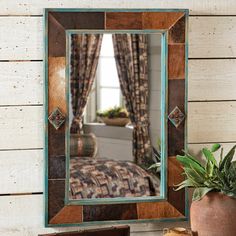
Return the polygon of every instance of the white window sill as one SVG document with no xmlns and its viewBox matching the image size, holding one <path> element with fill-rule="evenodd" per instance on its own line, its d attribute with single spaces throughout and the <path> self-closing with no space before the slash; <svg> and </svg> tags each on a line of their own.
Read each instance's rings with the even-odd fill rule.
<svg viewBox="0 0 236 236">
<path fill-rule="evenodd" d="M 122 127 L 114 126 L 108 126 L 102 123 L 87 123 L 89 124 L 84 124 L 84 129 L 85 133 L 93 133 L 98 137 L 110 138 L 115 139 L 132 140 L 132 133 L 133 127 L 131 126 Z"/>
</svg>

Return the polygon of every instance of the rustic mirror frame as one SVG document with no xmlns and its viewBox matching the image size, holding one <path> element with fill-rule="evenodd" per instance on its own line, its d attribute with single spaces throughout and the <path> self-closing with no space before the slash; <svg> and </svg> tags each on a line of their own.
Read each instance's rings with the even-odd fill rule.
<svg viewBox="0 0 236 236">
<path fill-rule="evenodd" d="M 83 225 L 107 223 L 125 223 L 154 221 L 181 220 L 186 220 L 188 217 L 187 190 L 175 192 L 173 186 L 183 180 L 181 174 L 182 171 L 180 166 L 176 161 L 176 155 L 181 153 L 186 147 L 186 136 L 187 132 L 186 125 L 187 103 L 187 75 L 188 43 L 187 38 L 188 10 L 184 9 L 128 9 L 45 9 L 45 129 L 45 226 L 62 226 Z M 109 204 L 105 203 L 100 204 L 72 205 L 68 205 L 65 201 L 66 167 L 66 162 L 65 158 L 66 150 L 66 130 L 63 124 L 58 130 L 47 120 L 55 108 L 59 108 L 62 114 L 67 114 L 66 97 L 65 89 L 66 85 L 66 31 L 71 30 L 106 30 L 110 31 L 131 30 L 156 30 L 164 33 L 167 46 L 166 48 L 167 66 L 166 75 L 168 79 L 168 93 L 167 97 L 168 103 L 168 111 L 165 118 L 168 123 L 168 146 L 167 171 L 167 184 L 165 198 L 154 201 Z M 181 114 L 185 119 L 177 126 L 178 121 L 183 118 Z M 64 117 L 59 115 L 60 119 L 64 122 Z"/>
</svg>

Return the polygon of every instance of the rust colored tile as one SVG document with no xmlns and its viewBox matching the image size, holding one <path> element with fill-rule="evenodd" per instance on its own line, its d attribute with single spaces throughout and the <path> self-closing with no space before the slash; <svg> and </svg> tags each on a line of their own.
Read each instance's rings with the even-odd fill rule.
<svg viewBox="0 0 236 236">
<path fill-rule="evenodd" d="M 68 205 L 69 206 L 65 206 L 48 222 L 51 224 L 67 224 L 78 223 L 82 223 L 82 220 L 83 206 L 77 205 L 70 206 Z"/>
<path fill-rule="evenodd" d="M 66 60 L 65 62 L 65 57 L 49 57 L 48 64 L 49 62 L 48 73 L 48 101 L 49 99 L 48 109 L 49 115 L 57 106 L 64 115 L 66 115 L 66 93 L 65 88 L 66 84 L 65 71 L 65 66 Z"/>
<path fill-rule="evenodd" d="M 180 12 L 144 12 L 143 15 L 143 29 L 158 29 L 167 30 L 173 26 L 180 18 L 184 16 L 184 13 Z"/>
<path fill-rule="evenodd" d="M 136 204 L 109 204 L 105 205 L 90 205 L 92 206 L 86 205 L 84 207 L 84 211 L 83 216 L 84 222 L 95 221 L 115 220 L 122 220 L 137 219 L 137 213 Z"/>
<path fill-rule="evenodd" d="M 169 100 L 168 109 L 168 115 L 177 105 L 179 108 L 185 115 L 186 117 L 185 110 L 185 80 L 168 80 L 168 102 Z M 169 120 L 168 123 L 168 156 L 176 156 L 177 154 L 181 154 L 183 149 L 184 149 L 185 131 L 185 126 L 186 120 L 185 120 L 176 128 Z"/>
<path fill-rule="evenodd" d="M 180 191 L 175 191 L 173 187 L 168 187 L 168 199 L 169 203 L 173 205 L 182 215 L 185 215 L 185 189 L 179 190 Z"/>
<path fill-rule="evenodd" d="M 185 77 L 185 45 L 183 44 L 178 44 L 174 45 L 169 45 L 168 48 L 168 76 L 169 80 L 172 79 L 184 79 Z"/>
<path fill-rule="evenodd" d="M 49 221 L 57 214 L 59 213 L 64 206 L 65 188 L 65 180 L 49 180 L 48 183 L 48 209 Z"/>
<path fill-rule="evenodd" d="M 48 162 L 49 169 L 48 178 L 51 179 L 64 179 L 66 176 L 66 170 L 65 155 L 60 155 L 62 156 L 51 156 L 49 159 L 49 164 Z"/>
<path fill-rule="evenodd" d="M 177 160 L 175 156 L 171 156 L 173 157 L 168 157 L 168 186 L 171 187 L 175 186 L 184 180 L 184 176 L 182 175 L 183 171 L 183 170 L 180 164 Z"/>
<path fill-rule="evenodd" d="M 130 29 L 142 29 L 142 12 L 107 12 L 106 15 L 106 29 L 123 29 L 121 30 Z"/>
<path fill-rule="evenodd" d="M 154 202 L 137 203 L 138 219 L 153 219 L 168 218 L 172 218 L 183 217 L 183 215 L 173 206 L 168 202 L 164 201 L 162 202 Z"/>
<path fill-rule="evenodd" d="M 168 38 L 169 44 L 180 43 L 185 43 L 185 17 L 182 17 L 181 19 L 177 21 L 175 25 L 170 28 L 168 34 L 169 32 L 169 36 Z"/>
</svg>

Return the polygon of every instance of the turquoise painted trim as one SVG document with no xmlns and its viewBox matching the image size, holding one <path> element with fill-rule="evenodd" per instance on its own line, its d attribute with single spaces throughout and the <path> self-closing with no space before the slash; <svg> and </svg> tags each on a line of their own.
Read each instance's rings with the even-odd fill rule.
<svg viewBox="0 0 236 236">
<path fill-rule="evenodd" d="M 45 8 L 43 21 L 44 27 L 44 128 L 45 132 L 44 145 L 44 192 L 44 196 L 45 216 L 45 226 L 47 226 L 48 222 L 48 12 Z"/>
<path fill-rule="evenodd" d="M 46 8 L 47 11 L 54 12 L 179 12 L 188 13 L 189 11 L 189 10 L 184 8 L 182 9 L 175 9 L 177 8 L 169 9 L 164 8 L 166 9 L 158 8 L 160 9 L 148 8 L 138 8 L 134 9 L 124 8 Z"/>
<path fill-rule="evenodd" d="M 66 102 L 66 116 L 65 133 L 66 137 L 65 139 L 66 165 L 66 171 L 65 190 L 65 197 L 64 202 L 65 200 L 65 205 L 69 205 L 69 168 L 69 162 L 68 160 L 70 156 L 70 142 L 69 115 L 69 106 L 68 106 L 70 99 L 70 80 L 69 82 L 70 74 L 70 67 L 69 69 L 70 61 L 71 61 L 70 54 L 68 53 L 70 50 L 71 41 L 67 34 L 67 30 L 66 32 L 66 62 L 65 77 L 66 85 L 65 83 Z"/>
<path fill-rule="evenodd" d="M 84 227 L 88 226 L 103 225 L 110 225 L 127 224 L 148 223 L 152 223 L 171 222 L 180 222 L 187 221 L 187 218 L 185 217 L 181 217 L 183 218 L 173 218 L 151 219 L 133 220 L 121 220 L 103 221 L 96 221 L 79 223 L 63 224 L 55 224 L 57 225 L 51 224 L 47 224 L 47 227 L 69 227 L 82 226 Z"/>
<path fill-rule="evenodd" d="M 188 148 L 188 131 L 187 127 L 188 113 L 188 47 L 189 43 L 188 39 L 189 21 L 189 11 L 186 12 L 185 21 L 185 138 L 185 150 L 189 149 Z M 190 215 L 189 212 L 189 197 L 188 190 L 186 187 L 185 192 L 185 215 L 188 220 L 189 220 Z"/>
<path fill-rule="evenodd" d="M 73 200 L 69 199 L 69 159 L 70 155 L 69 152 L 69 148 L 67 148 L 66 157 L 66 178 L 65 201 L 66 205 L 86 205 L 109 204 L 127 203 L 146 202 L 157 202 L 167 200 L 167 151 L 165 147 L 167 147 L 167 121 L 166 117 L 167 111 L 167 89 L 168 79 L 167 75 L 168 65 L 167 60 L 168 50 L 168 46 L 167 35 L 166 31 L 160 30 L 66 30 L 66 34 L 67 42 L 70 42 L 71 34 L 75 34 L 104 33 L 131 33 L 154 34 L 161 34 L 161 57 L 162 61 L 161 66 L 161 91 L 162 89 L 161 98 L 161 149 L 165 151 L 161 151 L 161 164 L 162 162 L 161 171 L 161 183 L 160 194 L 159 196 L 145 197 L 128 197 L 130 198 L 121 197 L 101 199 L 91 199 Z M 67 60 L 66 67 L 67 65 L 66 72 L 67 70 L 66 77 L 67 88 L 66 90 L 67 98 L 66 105 L 69 104 L 69 98 L 68 94 L 70 93 L 70 87 L 69 83 L 70 69 L 69 67 L 70 63 L 70 43 L 67 46 L 66 56 Z M 69 146 L 70 133 L 69 132 L 68 123 L 67 126 L 66 138 L 67 138 L 66 144 Z M 67 106 L 67 114 L 69 114 L 68 109 L 68 105 Z"/>
<path fill-rule="evenodd" d="M 168 128 L 167 130 L 168 124 L 168 36 L 167 32 L 163 32 L 165 33 L 162 33 L 161 44 L 161 163 L 163 163 L 161 167 L 161 194 L 163 198 L 167 199 L 167 170 L 168 160 L 167 162 L 168 156 L 168 145 L 167 141 L 168 137 Z"/>
<path fill-rule="evenodd" d="M 84 9 L 59 8 L 61 9 L 53 8 L 44 9 L 44 66 L 45 64 L 44 71 L 45 76 L 44 81 L 45 90 L 44 88 L 44 123 L 45 130 L 44 147 L 45 163 L 44 167 L 45 177 L 44 181 L 45 183 L 44 191 L 45 197 L 44 196 L 45 212 L 45 227 L 59 227 L 82 226 L 96 225 L 115 224 L 121 224 L 155 222 L 168 222 L 187 221 L 189 218 L 188 195 L 187 189 L 185 192 L 185 200 L 186 198 L 185 207 L 185 211 L 186 217 L 180 218 L 153 219 L 137 220 L 130 220 L 108 221 L 101 221 L 87 222 L 72 224 L 56 224 L 58 225 L 48 223 L 48 119 L 47 121 L 48 113 L 48 12 L 110 12 L 144 12 L 142 11 L 151 12 L 184 12 L 186 19 L 186 33 L 185 53 L 186 57 L 185 69 L 186 74 L 185 89 L 186 94 L 185 97 L 185 110 L 187 115 L 187 84 L 188 67 L 187 69 L 188 61 L 188 27 L 189 9 L 110 9 L 90 9 L 82 8 Z M 185 147 L 187 150 L 187 118 L 186 116 L 185 125 Z M 166 94 L 167 98 L 169 96 Z"/>
</svg>

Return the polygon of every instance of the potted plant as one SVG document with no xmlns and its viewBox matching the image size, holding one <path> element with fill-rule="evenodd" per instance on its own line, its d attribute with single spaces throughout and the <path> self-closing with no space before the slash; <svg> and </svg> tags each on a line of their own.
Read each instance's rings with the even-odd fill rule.
<svg viewBox="0 0 236 236">
<path fill-rule="evenodd" d="M 186 179 L 178 185 L 178 190 L 187 187 L 191 187 L 195 188 L 193 195 L 193 201 L 191 205 L 190 212 L 191 227 L 196 236 L 231 236 L 236 235 L 236 221 L 235 223 L 236 215 L 236 161 L 233 161 L 236 145 L 223 157 L 223 148 L 221 148 L 220 157 L 218 163 L 214 155 L 215 152 L 220 149 L 221 145 L 219 144 L 214 144 L 211 149 L 205 148 L 202 149 L 203 156 L 205 157 L 205 164 L 203 164 L 195 157 L 186 152 L 183 156 L 178 155 L 177 159 L 182 165 Z"/>
<path fill-rule="evenodd" d="M 126 109 L 121 107 L 116 107 L 115 105 L 115 107 L 105 110 L 101 112 L 97 112 L 97 115 L 101 121 L 105 123 L 106 125 L 117 126 L 126 126 L 130 121 L 128 113 Z"/>
</svg>

